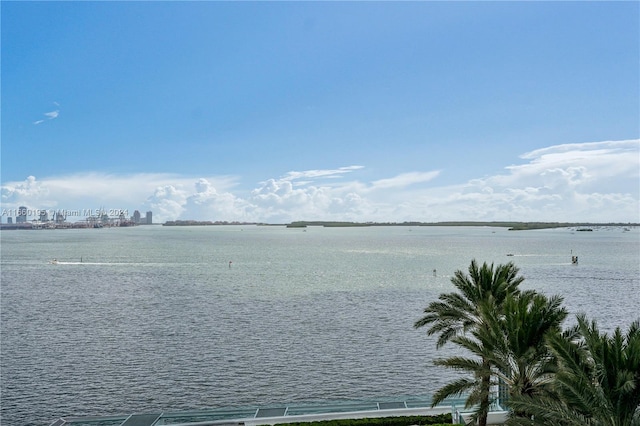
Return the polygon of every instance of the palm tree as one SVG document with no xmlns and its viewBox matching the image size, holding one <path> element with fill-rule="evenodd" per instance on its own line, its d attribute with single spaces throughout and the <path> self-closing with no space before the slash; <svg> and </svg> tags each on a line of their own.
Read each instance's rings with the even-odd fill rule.
<svg viewBox="0 0 640 426">
<path fill-rule="evenodd" d="M 441 401 L 448 396 L 454 394 L 468 393 L 467 406 L 478 405 L 480 414 L 485 407 L 488 411 L 490 400 L 489 387 L 497 384 L 496 377 L 506 387 L 509 395 L 553 395 L 551 384 L 552 373 L 555 369 L 555 362 L 545 343 L 545 336 L 560 333 L 560 326 L 568 314 L 562 306 L 562 298 L 558 296 L 549 297 L 533 292 L 522 292 L 507 295 L 501 307 L 496 306 L 494 299 L 480 302 L 477 308 L 486 322 L 464 335 L 457 335 L 450 341 L 467 350 L 474 358 L 460 356 L 436 360 L 435 364 L 448 368 L 471 373 L 473 377 L 459 379 L 438 390 L 434 396 L 434 400 Z M 528 416 L 528 412 L 520 411 L 515 415 Z M 489 386 L 486 385 L 486 377 L 489 377 Z"/>
<path fill-rule="evenodd" d="M 556 335 L 561 332 L 561 326 L 568 314 L 566 308 L 562 307 L 563 299 L 559 296 L 548 297 L 534 292 L 525 292 L 518 295 L 508 295 L 503 304 L 501 311 L 489 306 L 486 312 L 488 327 L 476 333 L 476 337 L 488 353 L 488 357 L 495 368 L 494 372 L 502 384 L 506 386 L 509 397 L 520 395 L 534 396 L 541 395 L 551 395 L 553 391 L 551 385 L 556 363 L 546 344 L 546 338 L 552 334 Z M 518 412 L 517 415 L 526 415 L 526 412 Z"/>
<path fill-rule="evenodd" d="M 482 333 L 482 327 L 468 333 L 472 335 L 458 335 L 451 338 L 451 342 L 467 350 L 473 357 L 456 356 L 448 358 L 435 360 L 433 364 L 460 371 L 470 373 L 471 377 L 460 378 L 446 385 L 435 392 L 432 401 L 432 406 L 439 404 L 449 396 L 467 394 L 465 408 L 477 407 L 471 420 L 481 425 L 486 425 L 488 413 L 492 402 L 490 388 L 498 383 L 492 380 L 491 350 L 477 337 Z"/>
<path fill-rule="evenodd" d="M 633 321 L 625 336 L 618 327 L 611 336 L 599 332 L 595 321 L 589 323 L 583 314 L 577 316 L 578 325 L 572 330 L 574 337 L 555 335 L 548 336 L 548 345 L 557 359 L 558 369 L 553 382 L 557 397 L 541 396 L 522 396 L 513 398 L 509 405 L 517 410 L 523 410 L 532 415 L 530 419 L 514 418 L 509 420 L 509 424 L 526 425 L 598 425 L 615 426 L 640 425 L 640 320 Z"/>
<path fill-rule="evenodd" d="M 479 361 L 458 357 L 448 360 L 437 361 L 436 364 L 473 372 L 475 379 L 461 379 L 442 388 L 433 396 L 432 407 L 441 402 L 447 397 L 471 391 L 466 403 L 467 407 L 477 405 L 476 414 L 479 426 L 485 426 L 490 405 L 491 365 L 488 356 L 481 347 L 472 347 L 476 343 L 464 335 L 486 327 L 486 311 L 480 308 L 485 303 L 489 303 L 496 307 L 500 307 L 508 295 L 519 293 L 518 285 L 525 279 L 518 275 L 519 269 L 511 262 L 505 265 L 490 266 L 485 263 L 480 267 L 473 259 L 466 274 L 460 270 L 456 271 L 451 281 L 459 292 L 441 294 L 438 301 L 434 301 L 424 309 L 424 316 L 413 325 L 417 328 L 428 326 L 427 335 L 439 334 L 436 347 L 440 348 L 449 341 L 465 346 L 480 356 Z"/>
</svg>

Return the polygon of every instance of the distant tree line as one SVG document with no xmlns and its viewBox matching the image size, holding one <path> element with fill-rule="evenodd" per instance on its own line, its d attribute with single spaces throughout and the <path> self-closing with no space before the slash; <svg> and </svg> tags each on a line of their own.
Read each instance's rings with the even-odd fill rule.
<svg viewBox="0 0 640 426">
<path fill-rule="evenodd" d="M 624 227 L 639 226 L 640 224 L 634 223 L 581 223 L 559 222 L 513 222 L 495 221 L 489 222 L 467 221 L 427 222 L 417 222 L 413 221 L 407 222 L 360 222 L 338 221 L 295 221 L 285 226 L 292 228 L 297 228 L 309 226 L 338 227 L 386 226 L 475 226 L 498 227 L 505 227 L 511 230 L 527 230 L 557 228 L 588 227 Z"/>
<path fill-rule="evenodd" d="M 168 221 L 162 224 L 165 226 L 200 226 L 223 225 L 254 225 L 255 223 L 228 221 L 207 221 L 185 220 L 176 220 L 174 221 Z"/>
</svg>

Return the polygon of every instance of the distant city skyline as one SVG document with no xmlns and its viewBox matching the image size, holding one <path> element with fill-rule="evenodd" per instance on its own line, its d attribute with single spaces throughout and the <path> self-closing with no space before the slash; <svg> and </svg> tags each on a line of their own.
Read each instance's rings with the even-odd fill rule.
<svg viewBox="0 0 640 426">
<path fill-rule="evenodd" d="M 98 210 L 153 211 L 154 221 L 191 220 L 285 223 L 303 220 L 373 222 L 503 221 L 640 222 L 640 2 L 198 2 L 1 2 L 2 141 L 1 200 L 3 209 Z"/>
<path fill-rule="evenodd" d="M 3 208 L 0 212 L 0 223 L 11 224 L 15 220 L 15 224 L 31 222 L 53 222 L 60 223 L 69 222 L 73 223 L 99 220 L 103 218 L 111 220 L 116 220 L 132 222 L 134 224 L 153 224 L 153 211 L 146 211 L 144 218 L 139 210 L 134 210 L 130 216 L 128 210 L 118 209 L 80 209 L 74 210 L 52 209 L 30 208 L 26 206 L 19 206 L 17 209 Z"/>
</svg>

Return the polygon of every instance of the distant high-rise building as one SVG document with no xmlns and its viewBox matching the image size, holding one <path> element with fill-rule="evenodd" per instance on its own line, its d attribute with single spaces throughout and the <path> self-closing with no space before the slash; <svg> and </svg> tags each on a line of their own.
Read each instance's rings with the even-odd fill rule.
<svg viewBox="0 0 640 426">
<path fill-rule="evenodd" d="M 147 211 L 146 216 L 146 224 L 152 224 L 152 211 Z"/>
<path fill-rule="evenodd" d="M 10 224 L 14 223 L 13 222 L 13 218 L 12 217 L 8 217 L 7 219 L 7 223 Z"/>
<path fill-rule="evenodd" d="M 139 211 L 137 210 L 135 210 L 133 216 L 133 221 L 135 224 L 139 224 L 140 223 L 141 215 Z"/>
<path fill-rule="evenodd" d="M 16 223 L 26 223 L 27 221 L 27 207 L 21 206 L 18 209 L 16 220 Z"/>
<path fill-rule="evenodd" d="M 61 211 L 57 211 L 59 212 L 54 212 L 54 221 L 59 224 L 60 224 L 64 223 L 66 219 L 66 215 Z"/>
<path fill-rule="evenodd" d="M 40 221 L 44 222 L 48 222 L 49 218 L 48 216 L 48 212 L 45 210 L 40 210 L 39 219 Z"/>
</svg>

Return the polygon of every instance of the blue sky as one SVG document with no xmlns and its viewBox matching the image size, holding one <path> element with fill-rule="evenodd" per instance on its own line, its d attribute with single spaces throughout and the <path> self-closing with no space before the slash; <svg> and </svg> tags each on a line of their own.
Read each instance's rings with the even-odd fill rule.
<svg viewBox="0 0 640 426">
<path fill-rule="evenodd" d="M 399 221 L 484 220 L 640 222 L 640 5 L 636 2 L 1 2 L 2 28 L 2 207 L 7 211 L 20 205 L 50 210 L 97 209 L 152 210 L 157 221 L 179 219 L 255 221 L 277 223 L 300 220 Z"/>
</svg>

